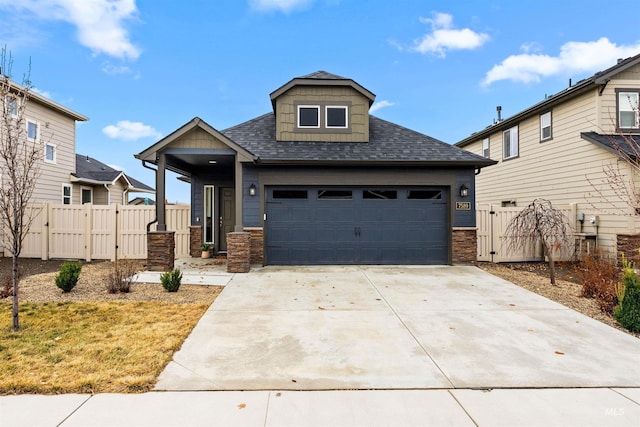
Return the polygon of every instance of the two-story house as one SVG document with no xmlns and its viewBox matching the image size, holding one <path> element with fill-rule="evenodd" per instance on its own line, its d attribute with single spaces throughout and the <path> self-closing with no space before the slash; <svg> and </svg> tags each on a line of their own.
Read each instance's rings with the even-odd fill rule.
<svg viewBox="0 0 640 427">
<path fill-rule="evenodd" d="M 576 213 L 576 232 L 594 238 L 598 246 L 612 253 L 623 251 L 636 253 L 640 243 L 637 234 L 640 230 L 640 218 L 637 203 L 639 177 L 617 153 L 616 147 L 629 151 L 630 146 L 640 147 L 640 130 L 638 114 L 638 100 L 640 96 L 640 55 L 622 60 L 609 68 L 579 82 L 514 115 L 485 128 L 458 142 L 454 145 L 499 162 L 476 177 L 476 203 L 497 206 L 525 207 L 536 198 L 548 199 L 556 206 L 574 204 Z"/>
<path fill-rule="evenodd" d="M 152 188 L 90 157 L 76 154 L 76 123 L 87 121 L 87 117 L 69 109 L 31 90 L 22 115 L 24 126 L 25 143 L 34 145 L 42 150 L 41 160 L 38 164 L 39 172 L 31 200 L 36 203 L 71 204 L 93 203 L 98 204 L 128 204 L 128 193 L 137 192 L 154 193 Z M 20 94 L 25 90 L 21 86 L 11 83 L 11 89 L 15 95 L 9 94 L 4 101 L 6 106 L 2 113 L 18 117 L 18 104 L 22 98 Z"/>
<path fill-rule="evenodd" d="M 480 155 L 474 154 L 369 114 L 376 95 L 353 80 L 321 71 L 290 80 L 270 94 L 273 111 L 222 131 L 217 130 L 199 118 L 195 118 L 136 156 L 146 164 L 157 165 L 156 181 L 157 199 L 164 199 L 165 170 L 173 170 L 191 182 L 191 254 L 199 254 L 201 241 L 213 244 L 217 251 L 228 251 L 229 259 L 245 248 L 232 245 L 226 238 L 251 233 L 251 261 L 266 264 L 443 264 L 475 260 L 475 231 L 474 192 L 476 171 L 495 162 Z M 157 204 L 158 230 L 166 230 L 164 204 Z M 149 244 L 153 247 L 170 247 L 170 244 Z"/>
</svg>

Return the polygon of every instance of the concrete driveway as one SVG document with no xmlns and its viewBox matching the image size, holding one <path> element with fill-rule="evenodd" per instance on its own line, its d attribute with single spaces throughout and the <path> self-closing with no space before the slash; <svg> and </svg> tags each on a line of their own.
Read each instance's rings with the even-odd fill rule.
<svg viewBox="0 0 640 427">
<path fill-rule="evenodd" d="M 280 390 L 399 389 L 571 387 L 640 387 L 640 340 L 473 267 L 463 266 L 390 267 L 386 266 L 333 267 L 268 267 L 255 269 L 247 274 L 236 274 L 204 316 L 159 378 L 156 390 Z"/>
</svg>

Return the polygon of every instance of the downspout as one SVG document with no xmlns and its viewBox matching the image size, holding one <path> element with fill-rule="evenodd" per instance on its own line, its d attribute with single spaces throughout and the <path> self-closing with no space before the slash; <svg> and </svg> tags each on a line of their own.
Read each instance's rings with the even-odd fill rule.
<svg viewBox="0 0 640 427">
<path fill-rule="evenodd" d="M 481 170 L 481 168 L 478 168 L 475 173 L 476 176 L 480 174 Z"/>
<path fill-rule="evenodd" d="M 110 191 L 108 187 L 108 184 L 103 184 L 103 185 L 107 192 L 108 197 L 107 200 L 107 205 L 109 205 L 111 204 L 110 195 L 111 197 Z"/>
<path fill-rule="evenodd" d="M 157 216 L 156 218 L 147 224 L 146 227 L 147 233 L 151 232 L 150 231 L 150 229 L 153 224 L 158 222 Z M 155 169 L 152 167 L 147 165 L 146 160 L 142 160 L 142 165 L 143 167 L 148 169 L 154 171 L 154 173 L 157 173 L 157 169 Z"/>
</svg>

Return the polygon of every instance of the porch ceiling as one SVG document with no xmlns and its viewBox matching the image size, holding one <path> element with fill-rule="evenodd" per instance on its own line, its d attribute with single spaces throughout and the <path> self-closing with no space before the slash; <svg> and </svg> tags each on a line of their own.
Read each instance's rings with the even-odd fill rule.
<svg viewBox="0 0 640 427">
<path fill-rule="evenodd" d="M 224 169 L 233 168 L 235 161 L 235 153 L 231 150 L 168 150 L 165 152 L 166 156 L 167 168 L 174 171 L 189 177 L 193 171 L 209 168 L 220 168 Z"/>
</svg>

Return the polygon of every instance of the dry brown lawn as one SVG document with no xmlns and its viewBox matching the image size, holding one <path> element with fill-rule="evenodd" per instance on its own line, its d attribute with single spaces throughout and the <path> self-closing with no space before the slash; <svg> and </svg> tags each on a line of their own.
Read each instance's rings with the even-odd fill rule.
<svg viewBox="0 0 640 427">
<path fill-rule="evenodd" d="M 37 260 L 22 261 L 23 269 L 20 291 L 20 331 L 12 332 L 11 298 L 0 299 L 0 394 L 32 393 L 47 394 L 67 393 L 142 392 L 150 390 L 154 385 L 158 376 L 184 341 L 202 315 L 221 291 L 222 287 L 182 285 L 177 293 L 166 292 L 160 284 L 133 283 L 130 293 L 107 294 L 106 283 L 114 265 L 108 262 L 87 263 L 83 267 L 78 285 L 68 294 L 55 287 L 54 278 L 60 266 L 59 262 L 44 262 Z M 7 274 L 6 259 L 0 259 L 0 273 Z"/>
</svg>

